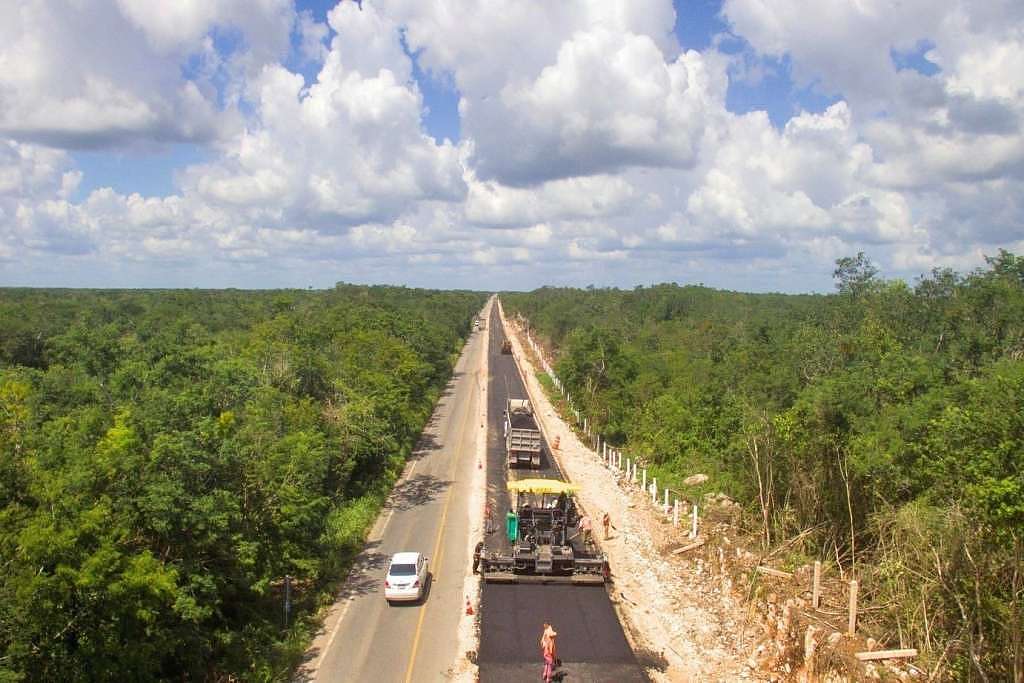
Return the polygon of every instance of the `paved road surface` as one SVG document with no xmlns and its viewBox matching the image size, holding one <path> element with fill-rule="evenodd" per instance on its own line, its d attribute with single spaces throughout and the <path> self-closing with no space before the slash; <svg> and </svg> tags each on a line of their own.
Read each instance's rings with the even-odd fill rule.
<svg viewBox="0 0 1024 683">
<path fill-rule="evenodd" d="M 396 486 L 348 580 L 307 655 L 307 664 L 297 677 L 299 681 L 369 682 L 442 681 L 458 655 L 456 637 L 458 619 L 464 609 L 463 581 L 471 550 L 468 540 L 468 496 L 480 428 L 480 389 L 484 342 L 483 332 L 472 335 L 455 367 L 455 374 L 440 401 L 401 482 Z M 433 576 L 427 598 L 419 604 L 389 606 L 383 598 L 383 577 L 391 554 L 401 551 L 418 551 L 428 555 Z"/>
<path fill-rule="evenodd" d="M 481 642 L 478 660 L 482 683 L 539 681 L 542 667 L 539 645 L 542 622 L 548 619 L 558 632 L 559 653 L 567 681 L 624 682 L 648 680 L 629 647 L 605 588 L 598 586 L 484 584 L 481 602 Z M 487 325 L 490 336 L 487 448 L 488 468 L 488 501 L 492 514 L 494 543 L 504 531 L 504 514 L 508 509 L 509 501 L 505 483 L 506 475 L 502 426 L 502 414 L 506 397 L 527 398 L 512 355 L 500 354 L 501 344 L 505 338 L 495 306 Z M 556 463 L 545 458 L 539 476 L 560 476 Z M 515 470 L 512 477 L 537 476 L 537 470 Z"/>
</svg>

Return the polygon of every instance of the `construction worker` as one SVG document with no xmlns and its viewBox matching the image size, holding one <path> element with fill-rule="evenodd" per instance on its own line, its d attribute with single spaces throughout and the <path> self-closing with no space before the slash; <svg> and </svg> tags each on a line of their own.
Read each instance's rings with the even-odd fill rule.
<svg viewBox="0 0 1024 683">
<path fill-rule="evenodd" d="M 583 534 L 584 542 L 589 547 L 592 543 L 592 526 L 591 521 L 588 515 L 584 514 L 580 519 L 578 523 L 578 527 Z"/>
<path fill-rule="evenodd" d="M 484 544 L 483 541 L 479 541 L 476 545 L 473 555 L 473 566 L 472 570 L 474 574 L 477 572 L 479 565 Z"/>
<path fill-rule="evenodd" d="M 609 540 L 610 536 L 610 529 L 611 525 L 609 512 L 605 511 L 602 518 L 602 522 L 604 533 L 604 540 Z"/>
<path fill-rule="evenodd" d="M 543 680 L 547 683 L 552 682 L 557 660 L 557 652 L 556 639 L 557 633 L 548 622 L 544 622 L 540 642 L 542 657 L 544 661 Z"/>
</svg>

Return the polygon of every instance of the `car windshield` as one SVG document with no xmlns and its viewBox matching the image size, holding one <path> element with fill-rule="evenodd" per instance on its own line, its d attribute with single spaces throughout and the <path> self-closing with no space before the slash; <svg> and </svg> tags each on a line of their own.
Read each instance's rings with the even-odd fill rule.
<svg viewBox="0 0 1024 683">
<path fill-rule="evenodd" d="M 411 576 L 416 574 L 415 564 L 392 564 L 389 571 L 389 575 L 394 576 Z"/>
</svg>

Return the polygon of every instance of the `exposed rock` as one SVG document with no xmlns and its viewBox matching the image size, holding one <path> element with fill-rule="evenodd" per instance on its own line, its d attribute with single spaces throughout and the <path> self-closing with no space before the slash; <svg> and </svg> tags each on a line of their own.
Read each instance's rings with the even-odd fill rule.
<svg viewBox="0 0 1024 683">
<path fill-rule="evenodd" d="M 701 484 L 705 482 L 709 479 L 708 475 L 702 474 L 696 474 L 688 477 L 683 480 L 683 483 L 688 486 L 695 486 Z"/>
</svg>

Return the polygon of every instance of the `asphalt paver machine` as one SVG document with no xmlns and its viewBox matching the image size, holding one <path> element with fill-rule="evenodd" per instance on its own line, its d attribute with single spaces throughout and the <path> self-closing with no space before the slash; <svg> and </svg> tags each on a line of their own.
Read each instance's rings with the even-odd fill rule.
<svg viewBox="0 0 1024 683">
<path fill-rule="evenodd" d="M 607 558 L 592 545 L 585 543 L 576 530 L 579 515 L 572 494 L 577 490 L 577 486 L 553 479 L 524 479 L 508 483 L 509 494 L 514 498 L 514 507 L 506 519 L 505 542 L 492 549 L 485 546 L 481 555 L 481 565 L 484 580 L 488 582 L 603 584 L 609 577 Z"/>
</svg>

